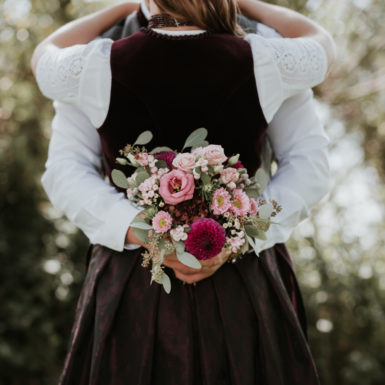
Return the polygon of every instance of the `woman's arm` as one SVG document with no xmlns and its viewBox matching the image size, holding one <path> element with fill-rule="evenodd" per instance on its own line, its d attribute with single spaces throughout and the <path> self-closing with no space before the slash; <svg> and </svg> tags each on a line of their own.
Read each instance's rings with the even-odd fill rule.
<svg viewBox="0 0 385 385">
<path fill-rule="evenodd" d="M 323 47 L 325 49 L 328 60 L 328 67 L 332 64 L 335 59 L 336 53 L 336 49 L 334 41 L 331 35 L 322 27 L 308 18 L 290 9 L 275 5 L 269 4 L 256 0 L 239 0 L 239 4 L 242 12 L 248 17 L 259 21 L 264 24 L 273 28 L 283 36 L 287 38 L 308 37 L 312 38 L 319 42 Z"/>
<path fill-rule="evenodd" d="M 118 21 L 139 8 L 137 3 L 126 2 L 118 5 L 106 8 L 102 10 L 80 18 L 64 25 L 50 35 L 37 46 L 33 54 L 31 61 L 32 70 L 35 75 L 37 64 L 40 58 L 47 50 L 55 48 L 63 48 L 78 44 L 86 44 L 106 30 Z"/>
</svg>

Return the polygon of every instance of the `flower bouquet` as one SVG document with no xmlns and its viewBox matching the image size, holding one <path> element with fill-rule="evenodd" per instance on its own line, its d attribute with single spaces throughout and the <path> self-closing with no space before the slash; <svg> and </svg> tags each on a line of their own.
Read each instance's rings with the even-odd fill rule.
<svg viewBox="0 0 385 385">
<path fill-rule="evenodd" d="M 246 169 L 239 160 L 239 153 L 228 158 L 220 145 L 209 144 L 206 140 L 207 132 L 206 128 L 199 128 L 189 135 L 181 151 L 175 151 L 167 147 L 156 147 L 149 152 L 145 146 L 151 141 L 153 136 L 150 131 L 143 132 L 132 145 L 128 144 L 121 150 L 116 162 L 121 165 L 133 167 L 137 169 L 128 177 L 121 170 L 113 169 L 111 176 L 115 185 L 126 190 L 127 197 L 130 201 L 144 209 L 143 216 L 137 216 L 131 224 L 136 237 L 149 246 L 143 254 L 142 266 L 147 268 L 151 262 L 151 280 L 163 285 L 168 294 L 171 289 L 171 282 L 162 265 L 166 254 L 175 253 L 179 261 L 187 266 L 197 269 L 202 268 L 199 261 L 215 257 L 224 247 L 232 251 L 229 260 L 235 261 L 248 251 L 251 246 L 259 254 L 253 238 L 266 239 L 265 233 L 274 222 L 270 219 L 282 209 L 274 200 L 269 203 L 259 198 L 268 181 L 262 168 L 258 170 L 254 177 L 249 178 Z"/>
</svg>

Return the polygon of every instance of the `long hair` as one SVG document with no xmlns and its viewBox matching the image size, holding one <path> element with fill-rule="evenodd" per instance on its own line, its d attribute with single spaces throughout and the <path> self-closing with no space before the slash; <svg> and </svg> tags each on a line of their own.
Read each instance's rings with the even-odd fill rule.
<svg viewBox="0 0 385 385">
<path fill-rule="evenodd" d="M 240 37 L 245 35 L 245 31 L 237 24 L 238 0 L 154 0 L 154 3 L 157 5 L 161 12 L 169 14 L 180 21 L 186 22 L 190 22 L 203 29 L 218 33 L 229 33 Z"/>
</svg>

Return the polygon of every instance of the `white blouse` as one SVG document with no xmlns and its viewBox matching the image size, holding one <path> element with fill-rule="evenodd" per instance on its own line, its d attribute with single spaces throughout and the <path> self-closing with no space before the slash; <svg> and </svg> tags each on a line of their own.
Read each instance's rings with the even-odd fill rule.
<svg viewBox="0 0 385 385">
<path fill-rule="evenodd" d="M 96 128 L 102 125 L 108 113 L 110 100 L 111 80 L 110 54 L 113 40 L 106 38 L 92 40 L 89 44 L 75 45 L 64 49 L 52 48 L 44 53 L 37 64 L 36 75 L 38 84 L 42 92 L 46 97 L 67 103 L 78 107 L 91 121 Z M 253 57 L 255 79 L 262 110 L 267 122 L 270 123 L 283 102 L 290 97 L 304 90 L 315 86 L 324 80 L 327 72 L 327 57 L 324 49 L 317 41 L 311 38 L 275 38 L 267 39 L 256 34 L 247 34 L 244 39 L 250 44 Z M 178 35 L 205 33 L 201 30 L 195 31 L 169 31 L 154 29 L 156 33 Z"/>
</svg>

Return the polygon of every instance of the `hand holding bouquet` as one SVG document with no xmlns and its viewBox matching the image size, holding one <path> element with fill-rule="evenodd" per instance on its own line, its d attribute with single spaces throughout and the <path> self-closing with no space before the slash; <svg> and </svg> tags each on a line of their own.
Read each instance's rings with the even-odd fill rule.
<svg viewBox="0 0 385 385">
<path fill-rule="evenodd" d="M 148 250 L 144 252 L 142 266 L 147 267 L 152 262 L 151 280 L 162 284 L 168 294 L 171 289 L 171 281 L 163 269 L 164 255 L 176 254 L 178 260 L 183 264 L 194 269 L 201 269 L 200 261 L 211 259 L 226 248 L 233 258 L 246 253 L 251 245 L 257 253 L 254 238 L 265 239 L 265 233 L 272 222 L 270 218 L 274 216 L 282 209 L 274 200 L 269 203 L 259 199 L 266 183 L 266 176 L 261 168 L 254 177 L 249 178 L 247 171 L 239 160 L 239 154 L 227 158 L 221 145 L 211 145 L 206 141 L 207 129 L 201 128 L 194 131 L 187 139 L 181 153 L 166 147 L 158 147 L 149 152 L 144 146 L 152 140 L 152 134 L 149 130 L 141 134 L 133 145 L 129 144 L 120 152 L 122 157 L 117 158 L 117 163 L 137 168 L 128 179 L 122 171 L 114 169 L 111 174 L 113 182 L 119 187 L 125 189 L 129 200 L 144 208 L 144 216 L 137 216 L 131 225 L 137 238 L 148 245 Z M 189 153 L 184 150 L 191 147 Z"/>
</svg>

